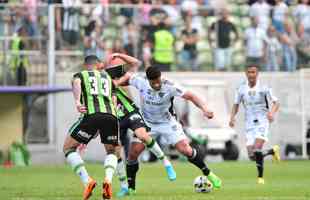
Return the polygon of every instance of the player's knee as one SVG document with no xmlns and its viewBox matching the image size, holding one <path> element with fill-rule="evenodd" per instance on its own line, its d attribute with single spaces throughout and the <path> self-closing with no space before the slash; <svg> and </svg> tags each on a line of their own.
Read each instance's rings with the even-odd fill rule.
<svg viewBox="0 0 310 200">
<path fill-rule="evenodd" d="M 182 142 L 183 143 L 179 143 L 177 146 L 177 150 L 182 154 L 188 157 L 192 156 L 192 148 L 188 143 Z"/>
<path fill-rule="evenodd" d="M 251 161 L 255 161 L 255 155 L 253 154 L 249 155 L 248 156 Z"/>
<path fill-rule="evenodd" d="M 63 152 L 66 158 L 70 153 L 76 152 L 77 147 L 65 147 L 64 145 L 63 150 Z"/>
<path fill-rule="evenodd" d="M 149 135 L 144 127 L 142 127 L 135 130 L 135 135 L 144 143 L 146 143 L 149 139 L 150 141 L 150 137 Z"/>
<path fill-rule="evenodd" d="M 144 149 L 145 148 L 143 144 L 135 144 L 134 146 L 133 144 L 129 151 L 128 158 L 131 160 L 136 160 L 141 153 Z"/>
</svg>

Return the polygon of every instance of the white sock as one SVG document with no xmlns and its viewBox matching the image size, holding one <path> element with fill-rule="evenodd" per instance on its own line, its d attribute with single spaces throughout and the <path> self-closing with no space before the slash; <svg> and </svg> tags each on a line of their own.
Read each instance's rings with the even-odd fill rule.
<svg viewBox="0 0 310 200">
<path fill-rule="evenodd" d="M 88 184 L 90 178 L 86 169 L 84 165 L 84 163 L 82 159 L 78 153 L 77 152 L 73 152 L 69 154 L 68 154 L 66 158 L 67 161 L 70 165 L 76 174 L 78 175 L 85 186 Z"/>
<path fill-rule="evenodd" d="M 162 160 L 164 157 L 164 153 L 158 144 L 153 138 L 152 141 L 148 146 L 147 144 L 147 146 L 150 151 L 159 159 Z"/>
<path fill-rule="evenodd" d="M 124 161 L 120 158 L 119 160 L 118 158 L 118 161 L 116 169 L 116 173 L 118 177 L 120 182 L 121 188 L 128 188 L 128 186 L 126 172 Z"/>
<path fill-rule="evenodd" d="M 105 181 L 108 181 L 108 183 L 112 183 L 113 174 L 114 174 L 117 164 L 117 157 L 113 154 L 108 154 L 106 157 L 104 164 L 105 172 Z"/>
</svg>

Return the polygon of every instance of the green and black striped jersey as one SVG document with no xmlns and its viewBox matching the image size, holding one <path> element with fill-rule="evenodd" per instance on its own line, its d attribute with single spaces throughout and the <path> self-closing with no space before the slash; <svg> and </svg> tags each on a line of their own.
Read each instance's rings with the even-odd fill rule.
<svg viewBox="0 0 310 200">
<path fill-rule="evenodd" d="M 112 95 L 115 91 L 115 88 L 111 78 L 104 70 L 100 72 L 96 70 L 84 70 L 80 72 L 73 75 L 74 78 L 79 78 L 81 81 L 81 88 L 82 92 L 81 99 L 81 103 L 87 107 L 87 114 L 102 113 L 109 113 L 116 116 L 116 110 L 112 99 Z"/>
<path fill-rule="evenodd" d="M 117 101 L 117 115 L 120 119 L 121 118 L 134 111 L 138 109 L 134 102 L 130 98 L 126 92 L 122 88 L 118 87 L 115 92 L 116 93 Z"/>
</svg>

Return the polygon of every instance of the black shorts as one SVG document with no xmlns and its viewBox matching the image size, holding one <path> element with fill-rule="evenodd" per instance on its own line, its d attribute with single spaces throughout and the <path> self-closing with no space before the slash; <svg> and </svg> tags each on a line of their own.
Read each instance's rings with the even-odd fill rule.
<svg viewBox="0 0 310 200">
<path fill-rule="evenodd" d="M 143 119 L 143 118 L 139 111 L 138 110 L 130 113 L 120 119 L 120 138 L 123 145 L 126 138 L 127 130 L 130 129 L 133 131 L 134 131 L 139 128 L 143 127 L 146 128 L 147 131 L 150 131 L 150 128 L 148 127 Z"/>
<path fill-rule="evenodd" d="M 69 132 L 71 136 L 72 137 L 79 142 L 84 144 L 88 144 L 90 140 L 94 138 L 99 134 L 100 134 L 101 142 L 105 144 L 109 144 L 118 145 L 119 143 L 119 126 L 118 119 L 114 116 L 110 114 L 106 113 L 97 113 L 89 115 L 85 115 L 79 118 L 78 121 L 73 124 L 69 131 Z"/>
</svg>

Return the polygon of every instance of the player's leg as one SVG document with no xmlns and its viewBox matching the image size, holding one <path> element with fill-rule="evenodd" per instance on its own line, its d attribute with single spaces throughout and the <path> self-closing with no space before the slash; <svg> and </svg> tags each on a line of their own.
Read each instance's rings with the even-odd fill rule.
<svg viewBox="0 0 310 200">
<path fill-rule="evenodd" d="M 265 142 L 265 140 L 260 138 L 256 138 L 255 140 L 254 147 L 254 152 L 256 164 L 258 173 L 258 177 L 257 182 L 259 184 L 264 184 L 263 174 L 264 170 L 264 160 L 263 151 L 262 153 L 263 146 Z"/>
<path fill-rule="evenodd" d="M 136 175 L 139 169 L 139 165 L 138 158 L 140 154 L 144 151 L 145 147 L 145 145 L 139 141 L 133 141 L 130 146 L 129 151 L 127 163 L 126 168 L 128 184 L 129 189 L 129 193 L 134 194 L 136 190 Z"/>
<path fill-rule="evenodd" d="M 91 140 L 92 136 L 85 132 L 81 131 L 81 126 L 83 126 L 84 120 L 80 120 L 74 124 L 70 129 L 69 134 L 66 138 L 63 147 L 63 151 L 65 155 L 67 161 L 72 168 L 75 173 L 79 176 L 85 188 L 84 187 L 83 199 L 85 200 L 89 198 L 91 196 L 92 192 L 96 185 L 96 181 L 94 180 L 89 176 L 83 161 L 80 155 L 77 151 L 77 148 L 81 143 L 86 144 Z"/>
<path fill-rule="evenodd" d="M 100 128 L 100 133 L 101 141 L 104 145 L 107 153 L 104 163 L 105 172 L 105 176 L 103 184 L 103 190 L 102 195 L 103 199 L 111 199 L 112 197 L 112 180 L 117 164 L 116 148 L 119 144 L 119 128 L 118 119 L 114 116 L 110 114 L 103 114 L 101 115 L 100 116 L 100 120 L 98 121 L 98 125 Z"/>
<path fill-rule="evenodd" d="M 254 145 L 247 145 L 247 148 L 248 156 L 251 161 L 255 161 L 254 149 Z"/>
<path fill-rule="evenodd" d="M 210 170 L 203 160 L 204 159 L 204 155 L 197 149 L 191 147 L 187 139 L 182 139 L 175 144 L 175 149 L 176 147 L 177 151 L 181 153 L 187 157 L 189 162 L 190 162 L 200 169 L 203 173 L 206 177 L 207 176 L 212 183 L 215 188 L 220 188 L 221 186 L 221 180 L 212 172 Z"/>
<path fill-rule="evenodd" d="M 117 164 L 116 170 L 116 174 L 120 182 L 120 190 L 117 194 L 117 197 L 122 197 L 127 195 L 128 193 L 128 187 L 126 171 L 124 159 L 122 157 L 122 151 L 123 147 L 122 146 L 118 146 L 117 148 L 116 146 L 116 154 L 118 159 Z"/>
<path fill-rule="evenodd" d="M 165 167 L 168 177 L 169 180 L 174 181 L 176 178 L 176 174 L 169 159 L 164 155 L 164 153 L 161 148 L 158 144 L 155 139 L 154 139 L 149 135 L 152 133 L 147 131 L 150 129 L 146 124 L 141 115 L 139 112 L 134 112 L 129 115 L 127 119 L 130 129 L 134 131 L 136 137 L 143 142 L 148 149 L 160 160 L 162 161 Z M 155 127 L 156 130 L 156 125 L 151 125 L 152 129 Z M 156 135 L 154 132 L 153 135 L 155 134 Z"/>
<path fill-rule="evenodd" d="M 146 146 L 158 159 L 162 161 L 165 167 L 168 177 L 169 180 L 172 181 L 176 180 L 176 174 L 171 163 L 167 157 L 165 155 L 161 148 L 156 141 L 156 140 L 151 137 L 148 133 L 145 127 L 141 127 L 134 130 L 135 134 Z"/>
</svg>

